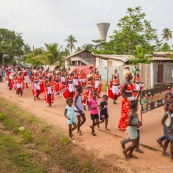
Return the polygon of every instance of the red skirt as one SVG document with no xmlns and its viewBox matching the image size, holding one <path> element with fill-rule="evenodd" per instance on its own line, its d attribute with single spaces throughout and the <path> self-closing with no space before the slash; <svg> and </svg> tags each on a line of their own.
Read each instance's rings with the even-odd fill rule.
<svg viewBox="0 0 173 173">
<path fill-rule="evenodd" d="M 121 117 L 118 124 L 118 128 L 123 131 L 126 131 L 127 129 L 128 115 L 130 111 L 130 101 L 128 99 L 124 98 L 122 98 L 122 104 L 121 113 Z"/>
</svg>

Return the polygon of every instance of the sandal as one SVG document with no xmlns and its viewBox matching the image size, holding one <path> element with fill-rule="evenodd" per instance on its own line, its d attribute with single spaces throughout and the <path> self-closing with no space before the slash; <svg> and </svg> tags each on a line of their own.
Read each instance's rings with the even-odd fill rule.
<svg viewBox="0 0 173 173">
<path fill-rule="evenodd" d="M 130 158 L 125 151 L 124 149 L 122 152 L 124 156 L 125 159 L 129 159 Z"/>
<path fill-rule="evenodd" d="M 94 136 L 95 136 L 97 135 L 93 132 L 90 133 Z"/>
<path fill-rule="evenodd" d="M 81 136 L 82 136 L 82 134 L 81 130 L 76 132 Z"/>
<path fill-rule="evenodd" d="M 132 154 L 128 154 L 129 157 L 134 159 L 138 159 L 138 157 Z"/>
<path fill-rule="evenodd" d="M 166 157 L 170 157 L 170 154 L 165 152 L 162 152 L 162 155 Z"/>
</svg>

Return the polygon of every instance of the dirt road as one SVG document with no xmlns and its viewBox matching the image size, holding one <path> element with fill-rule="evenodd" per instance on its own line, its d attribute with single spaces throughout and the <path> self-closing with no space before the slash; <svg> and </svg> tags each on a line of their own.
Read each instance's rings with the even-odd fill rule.
<svg viewBox="0 0 173 173">
<path fill-rule="evenodd" d="M 75 143 L 86 150 L 86 151 L 94 153 L 97 157 L 102 158 L 108 161 L 112 164 L 117 165 L 117 167 L 122 168 L 127 172 L 138 172 L 143 173 L 147 172 L 158 173 L 165 173 L 173 171 L 173 164 L 170 159 L 162 156 L 161 153 L 161 149 L 155 140 L 163 134 L 162 127 L 160 123 L 163 113 L 163 109 L 162 107 L 149 112 L 143 115 L 143 125 L 140 129 L 141 135 L 141 139 L 140 143 L 153 148 L 157 151 L 150 150 L 141 146 L 140 147 L 144 152 L 143 154 L 135 153 L 139 159 L 126 161 L 122 154 L 122 150 L 120 144 L 120 140 L 128 137 L 128 134 L 120 131 L 115 128 L 117 124 L 120 116 L 121 98 L 120 98 L 117 105 L 113 105 L 110 99 L 108 108 L 109 112 L 109 126 L 110 131 L 104 131 L 104 124 L 101 124 L 99 129 L 96 127 L 96 132 L 97 136 L 92 136 L 89 126 L 92 124 L 90 118 L 88 110 L 86 113 L 87 121 L 81 129 L 83 133 L 83 136 L 79 136 L 74 131 Z M 48 124 L 60 127 L 67 133 L 68 125 L 67 127 L 66 120 L 63 114 L 64 113 L 65 101 L 61 96 L 55 98 L 55 104 L 51 107 L 44 107 L 43 95 L 40 96 L 41 100 L 34 101 L 31 93 L 31 89 L 27 88 L 24 92 L 24 97 L 17 97 L 14 90 L 10 91 L 8 89 L 5 85 L 5 83 L 0 83 L 0 92 L 3 97 L 28 111 L 45 120 Z"/>
</svg>

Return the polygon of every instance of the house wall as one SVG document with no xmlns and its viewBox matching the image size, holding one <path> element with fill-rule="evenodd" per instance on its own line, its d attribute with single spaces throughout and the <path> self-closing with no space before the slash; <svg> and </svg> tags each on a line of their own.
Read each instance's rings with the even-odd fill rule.
<svg viewBox="0 0 173 173">
<path fill-rule="evenodd" d="M 76 56 L 81 58 L 88 62 L 88 64 L 94 64 L 95 62 L 95 58 L 90 52 L 86 51 L 82 52 L 76 55 Z M 71 58 L 73 58 L 72 56 Z M 74 55 L 74 57 L 75 57 L 75 56 Z"/>
<path fill-rule="evenodd" d="M 114 73 L 114 69 L 117 69 L 118 74 L 119 73 L 120 82 L 121 84 L 124 80 L 124 76 L 123 72 L 125 67 L 127 66 L 131 69 L 132 69 L 136 66 L 132 65 L 123 65 L 125 64 L 121 61 L 109 59 L 109 60 L 106 59 L 96 58 L 96 68 L 98 69 L 102 79 L 103 84 L 104 83 L 109 84 L 109 82 L 112 78 L 112 74 Z"/>
<path fill-rule="evenodd" d="M 150 89 L 151 87 L 151 64 L 139 64 L 140 73 L 141 77 L 141 81 L 145 84 L 144 89 Z"/>
<path fill-rule="evenodd" d="M 163 68 L 164 72 L 163 70 L 163 82 L 166 83 L 170 83 L 168 82 L 173 83 L 173 63 L 164 63 Z"/>
<path fill-rule="evenodd" d="M 157 79 L 158 69 L 158 64 L 155 62 L 153 62 L 153 85 L 152 89 L 156 83 L 158 83 Z"/>
</svg>

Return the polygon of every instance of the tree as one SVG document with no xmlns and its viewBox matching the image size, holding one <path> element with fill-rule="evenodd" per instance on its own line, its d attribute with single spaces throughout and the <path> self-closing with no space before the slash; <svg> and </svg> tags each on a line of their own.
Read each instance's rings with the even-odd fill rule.
<svg viewBox="0 0 173 173">
<path fill-rule="evenodd" d="M 104 44 L 105 46 L 106 42 L 100 39 L 96 40 L 93 40 L 91 41 L 95 43 L 95 45 L 93 46 L 95 50 L 99 50 L 104 49 Z"/>
<path fill-rule="evenodd" d="M 38 48 L 34 50 L 28 54 L 26 56 L 26 62 L 29 63 L 30 63 L 35 66 L 40 64 L 43 65 L 50 64 L 50 65 L 56 62 L 57 61 L 58 61 L 60 66 L 61 66 L 64 60 L 64 56 L 67 56 L 67 50 L 63 51 L 62 48 L 62 46 L 58 46 L 60 45 L 56 43 L 46 44 L 45 42 L 45 48 Z"/>
<path fill-rule="evenodd" d="M 62 50 L 61 52 L 62 46 L 58 46 L 60 45 L 56 43 L 48 44 L 45 43 L 45 49 L 43 48 L 45 55 L 47 58 L 49 64 L 53 64 L 54 62 L 59 61 L 59 64 L 61 60 L 63 55 Z"/>
<path fill-rule="evenodd" d="M 26 58 L 25 62 L 34 65 L 32 66 L 36 66 L 46 64 L 47 60 L 45 56 L 44 55 L 44 51 L 40 48 L 36 48 L 38 49 L 34 49 L 33 52 L 28 52 L 30 53 L 26 54 Z"/>
<path fill-rule="evenodd" d="M 161 49 L 161 51 L 167 52 L 170 51 L 170 47 L 168 43 L 164 43 Z"/>
<path fill-rule="evenodd" d="M 11 31 L 7 29 L 1 28 L 0 29 L 0 58 L 2 61 L 3 66 L 4 64 L 4 54 L 9 61 L 12 61 L 15 55 L 16 56 L 21 56 L 23 53 L 22 48 L 24 45 L 24 43 L 22 37 L 20 33 L 16 33 L 15 31 Z"/>
<path fill-rule="evenodd" d="M 75 47 L 74 43 L 75 43 L 78 41 L 75 39 L 76 38 L 71 35 L 65 40 L 67 43 L 66 47 L 70 50 L 70 54 L 72 54 L 73 49 L 75 49 Z"/>
<path fill-rule="evenodd" d="M 92 51 L 93 49 L 93 45 L 91 44 L 84 44 L 82 47 L 83 51 L 84 50 Z"/>
<path fill-rule="evenodd" d="M 167 40 L 166 41 L 166 42 L 170 39 L 172 38 L 172 32 L 169 28 L 165 28 L 164 30 L 163 28 L 163 33 L 161 34 L 163 39 Z"/>
<path fill-rule="evenodd" d="M 127 10 L 127 15 L 120 19 L 118 24 L 117 25 L 119 29 L 118 30 L 114 30 L 114 34 L 110 37 L 111 39 L 108 48 L 111 48 L 110 52 L 113 52 L 114 54 L 118 54 L 135 55 L 138 59 L 138 55 L 140 51 L 140 61 L 142 61 L 141 54 L 144 59 L 145 59 L 145 54 L 150 54 L 161 45 L 156 34 L 156 29 L 155 29 L 151 27 L 151 23 L 145 19 L 146 15 L 146 14 L 141 12 L 141 7 L 136 7 L 135 9 L 129 8 Z"/>
</svg>

